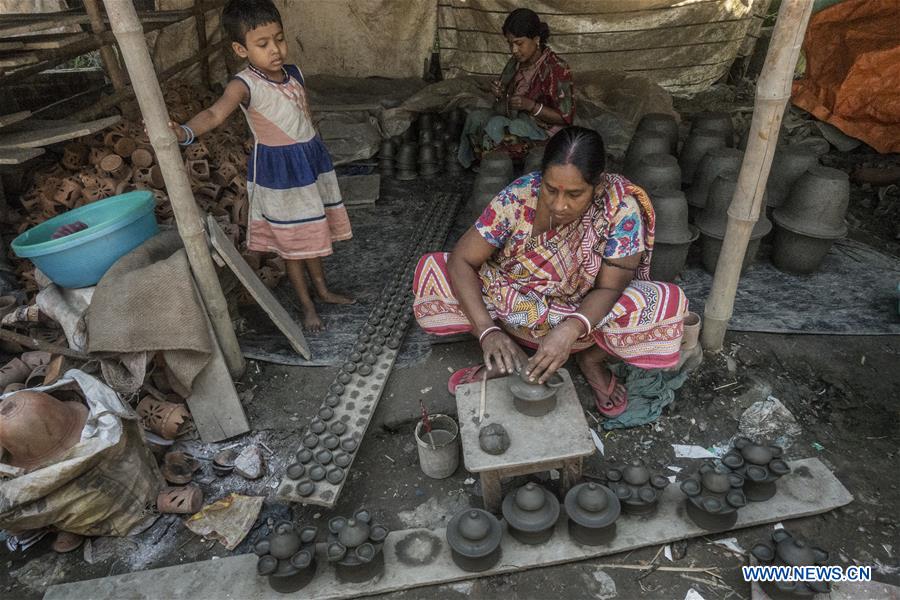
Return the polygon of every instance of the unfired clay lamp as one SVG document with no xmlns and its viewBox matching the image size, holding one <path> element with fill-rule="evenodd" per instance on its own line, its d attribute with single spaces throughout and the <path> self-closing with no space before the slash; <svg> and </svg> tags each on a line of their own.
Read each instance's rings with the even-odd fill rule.
<svg viewBox="0 0 900 600">
<path fill-rule="evenodd" d="M 823 549 L 809 545 L 806 541 L 794 536 L 785 529 L 779 529 L 772 533 L 772 543 L 761 543 L 752 547 L 750 551 L 753 556 L 762 566 L 824 566 L 828 560 L 828 553 Z M 828 594 L 831 590 L 830 583 L 823 581 L 785 581 L 781 582 L 762 582 L 761 586 L 768 596 L 774 600 L 786 599 L 811 598 L 818 594 Z"/>
<path fill-rule="evenodd" d="M 722 461 L 727 467 L 744 478 L 743 490 L 748 500 L 752 502 L 761 502 L 769 499 L 776 494 L 776 480 L 792 470 L 782 458 L 783 449 L 777 446 L 756 444 L 746 437 L 740 437 L 735 440 L 733 449 L 723 456 Z"/>
<path fill-rule="evenodd" d="M 744 481 L 741 476 L 728 470 L 727 467 L 718 468 L 712 463 L 708 462 L 701 466 L 697 474 L 681 483 L 681 489 L 687 496 L 687 514 L 696 525 L 709 530 L 725 530 L 733 527 L 737 519 L 737 510 L 746 505 L 747 500 L 742 490 Z"/>
<path fill-rule="evenodd" d="M 337 577 L 341 582 L 364 582 L 384 573 L 384 556 L 382 550 L 383 544 L 388 534 L 388 530 L 385 526 L 372 522 L 371 514 L 362 508 L 350 518 L 334 517 L 328 522 L 329 532 L 327 551 L 328 561 L 334 563 Z"/>
<path fill-rule="evenodd" d="M 298 534 L 290 522 L 283 522 L 278 524 L 272 534 L 256 544 L 254 551 L 258 555 L 257 570 L 259 575 L 267 576 L 271 588 L 280 593 L 290 593 L 300 590 L 311 581 L 316 571 L 315 554 L 315 540 L 318 530 L 314 527 L 303 527 Z"/>
<path fill-rule="evenodd" d="M 509 493 L 504 500 L 502 506 L 502 513 L 509 526 L 509 533 L 520 542 L 531 545 L 541 544 L 549 540 L 553 533 L 560 511 L 560 505 L 558 500 L 550 491 L 530 481 L 525 485 Z"/>
<path fill-rule="evenodd" d="M 655 511 L 662 491 L 669 484 L 669 480 L 661 475 L 653 475 L 642 460 L 636 459 L 629 464 L 617 469 L 612 469 L 607 472 L 610 487 L 621 502 L 624 512 L 635 515 L 649 514 Z"/>
</svg>

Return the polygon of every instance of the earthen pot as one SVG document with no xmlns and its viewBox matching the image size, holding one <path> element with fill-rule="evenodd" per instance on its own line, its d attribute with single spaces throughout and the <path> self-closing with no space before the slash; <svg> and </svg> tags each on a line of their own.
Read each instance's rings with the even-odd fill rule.
<svg viewBox="0 0 900 600">
<path fill-rule="evenodd" d="M 682 170 L 682 183 L 687 184 L 692 184 L 701 160 L 710 150 L 727 146 L 721 132 L 702 129 L 692 129 L 680 153 L 679 160 Z"/>
<path fill-rule="evenodd" d="M 637 132 L 651 132 L 665 135 L 669 141 L 669 153 L 674 155 L 677 151 L 679 132 L 678 123 L 673 115 L 666 113 L 647 113 L 640 120 L 637 127 Z"/>
<path fill-rule="evenodd" d="M 615 535 L 615 522 L 621 513 L 621 504 L 614 492 L 609 488 L 593 482 L 588 482 L 573 487 L 566 495 L 564 503 L 569 520 L 568 524 L 570 536 L 577 542 L 584 545 L 593 546 L 605 544 L 612 540 Z"/>
<path fill-rule="evenodd" d="M 531 149 L 525 157 L 523 169 L 523 174 L 527 174 L 540 171 L 545 150 L 545 146 L 541 145 L 542 146 L 537 146 Z"/>
<path fill-rule="evenodd" d="M 46 393 L 22 390 L 0 401 L 0 445 L 6 452 L 4 461 L 8 464 L 31 471 L 52 463 L 78 443 L 89 413 L 88 408 L 79 402 L 63 402 Z"/>
<path fill-rule="evenodd" d="M 691 244 L 699 238 L 699 229 L 688 224 L 688 206 L 683 193 L 676 190 L 667 190 L 651 196 L 656 216 L 656 234 L 650 268 L 651 280 L 673 282 L 684 269 Z"/>
<path fill-rule="evenodd" d="M 732 119 L 730 114 L 725 112 L 704 112 L 695 115 L 691 121 L 691 132 L 697 129 L 716 132 L 721 135 L 727 147 L 734 147 L 734 129 Z"/>
<path fill-rule="evenodd" d="M 701 317 L 695 312 L 690 311 L 684 315 L 683 324 L 683 336 L 681 346 L 682 352 L 693 349 L 698 344 L 702 323 Z"/>
<path fill-rule="evenodd" d="M 76 171 L 82 168 L 87 162 L 89 152 L 89 148 L 83 144 L 77 143 L 70 143 L 65 148 L 61 162 L 64 167 L 72 171 Z"/>
<path fill-rule="evenodd" d="M 669 139 L 666 134 L 648 131 L 638 131 L 631 139 L 625 155 L 623 170 L 623 174 L 630 179 L 637 173 L 640 167 L 640 162 L 642 158 L 650 154 L 667 154 L 670 150 Z"/>
<path fill-rule="evenodd" d="M 846 173 L 837 169 L 816 165 L 809 168 L 798 180 L 791 190 L 789 197 L 774 213 L 778 222 L 794 231 L 805 235 L 833 239 L 846 235 L 846 225 L 844 220 L 849 201 L 849 178 Z"/>
<path fill-rule="evenodd" d="M 781 206 L 787 198 L 792 187 L 803 174 L 811 167 L 818 164 L 818 156 L 813 148 L 801 145 L 791 145 L 777 148 L 774 155 L 766 188 L 768 197 L 767 206 L 774 208 Z"/>
<path fill-rule="evenodd" d="M 777 215 L 775 218 L 775 233 L 773 243 L 772 262 L 779 270 L 796 274 L 809 274 L 818 271 L 837 238 L 811 236 L 800 233 L 778 223 Z"/>
<path fill-rule="evenodd" d="M 648 154 L 640 160 L 637 171 L 628 178 L 646 191 L 652 199 L 655 193 L 665 190 L 679 190 L 681 186 L 681 170 L 677 160 L 674 156 L 667 154 Z"/>
<path fill-rule="evenodd" d="M 148 168 L 152 166 L 154 162 L 154 155 L 150 150 L 143 148 L 136 148 L 131 154 L 131 163 L 134 168 Z"/>
<path fill-rule="evenodd" d="M 125 163 L 121 156 L 114 154 L 109 154 L 102 159 L 99 164 L 99 169 L 109 176 L 118 179 L 125 173 Z"/>
<path fill-rule="evenodd" d="M 546 489 L 531 482 L 507 494 L 502 504 L 502 515 L 509 525 L 509 533 L 522 543 L 533 545 L 541 544 L 549 540 L 553 533 L 560 513 L 560 505 L 558 499 Z"/>
<path fill-rule="evenodd" d="M 419 165 L 428 164 L 432 165 L 437 163 L 438 161 L 434 145 L 430 143 L 428 144 L 424 144 L 419 147 L 418 158 Z"/>
<path fill-rule="evenodd" d="M 132 137 L 124 136 L 117 140 L 113 147 L 115 153 L 124 158 L 130 157 L 132 153 L 138 147 Z"/>
<path fill-rule="evenodd" d="M 806 540 L 794 536 L 785 529 L 777 529 L 771 534 L 772 542 L 756 544 L 750 550 L 751 554 L 762 566 L 795 567 L 823 566 L 827 564 L 829 556 L 828 552 L 811 544 Z M 831 584 L 826 581 L 764 581 L 759 584 L 764 591 L 771 599 L 816 598 L 831 592 Z"/>
<path fill-rule="evenodd" d="M 383 159 L 386 158 L 393 159 L 395 152 L 395 147 L 393 143 L 390 139 L 382 140 L 379 153 L 379 158 Z"/>
<path fill-rule="evenodd" d="M 446 530 L 447 541 L 451 548 L 451 555 L 455 564 L 465 571 L 474 572 L 480 572 L 491 568 L 499 561 L 501 549 L 500 544 L 503 532 L 500 523 L 492 514 L 480 509 L 468 508 L 456 514 L 450 521 Z"/>
<path fill-rule="evenodd" d="M 480 164 L 480 174 L 489 175 L 505 179 L 507 183 L 512 180 L 514 173 L 513 163 L 509 155 L 501 152 L 488 152 L 482 156 Z"/>
<path fill-rule="evenodd" d="M 719 147 L 711 150 L 704 155 L 697 168 L 692 185 L 686 191 L 686 197 L 689 205 L 702 210 L 706 205 L 710 187 L 715 178 L 724 172 L 729 171 L 739 172 L 743 158 L 743 152 L 734 148 Z"/>
</svg>

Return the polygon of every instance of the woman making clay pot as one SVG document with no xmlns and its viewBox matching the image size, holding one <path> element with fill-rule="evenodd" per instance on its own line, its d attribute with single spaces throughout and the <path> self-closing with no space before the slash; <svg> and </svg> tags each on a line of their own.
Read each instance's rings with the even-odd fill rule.
<svg viewBox="0 0 900 600">
<path fill-rule="evenodd" d="M 665 369 L 677 366 L 687 304 L 685 294 L 675 284 L 649 281 L 649 269 L 654 237 L 654 214 L 647 193 L 621 176 L 605 172 L 605 149 L 599 133 L 581 127 L 568 127 L 555 134 L 546 146 L 541 171 L 526 175 L 510 184 L 493 199 L 473 227 L 460 240 L 452 252 L 427 254 L 419 261 L 414 281 L 414 313 L 421 327 L 436 336 L 471 332 L 480 342 L 486 364 L 459 370 L 451 376 L 448 388 L 453 394 L 457 385 L 517 372 L 524 366 L 528 378 L 543 383 L 575 352 L 578 364 L 595 393 L 598 410 L 610 418 L 624 412 L 627 402 L 626 390 L 604 365 L 610 357 L 646 369 Z M 521 346 L 538 350 L 529 360 Z"/>
<path fill-rule="evenodd" d="M 482 109 L 469 112 L 460 142 L 458 157 L 461 164 L 468 167 L 486 152 L 496 150 L 507 153 L 515 160 L 522 159 L 532 147 L 545 141 L 563 126 L 572 124 L 575 112 L 571 70 L 566 63 L 546 45 L 551 31 L 532 10 L 522 8 L 510 13 L 503 24 L 502 32 L 509 45 L 511 56 L 499 78 L 492 83 L 492 92 L 496 101 L 493 109 Z"/>
</svg>

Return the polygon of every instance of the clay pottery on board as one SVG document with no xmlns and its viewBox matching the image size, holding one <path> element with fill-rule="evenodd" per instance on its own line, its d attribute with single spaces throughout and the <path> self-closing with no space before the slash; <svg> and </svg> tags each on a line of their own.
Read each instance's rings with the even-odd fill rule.
<svg viewBox="0 0 900 600">
<path fill-rule="evenodd" d="M 715 179 L 721 174 L 728 171 L 739 172 L 743 158 L 743 152 L 734 148 L 719 147 L 711 150 L 703 156 L 696 170 L 693 183 L 685 192 L 688 204 L 692 207 L 702 210 L 706 205 L 710 187 Z"/>
<path fill-rule="evenodd" d="M 697 170 L 702 159 L 709 151 L 726 146 L 725 141 L 720 132 L 703 129 L 692 129 L 686 140 L 679 156 L 679 160 L 682 170 L 682 184 L 692 184 Z"/>
<path fill-rule="evenodd" d="M 743 490 L 748 500 L 752 502 L 763 502 L 773 497 L 776 492 L 776 481 L 791 471 L 789 465 L 782 459 L 783 451 L 781 447 L 772 445 L 758 444 L 745 437 L 739 437 L 734 442 L 734 447 L 722 457 L 723 464 L 744 478 Z"/>
<path fill-rule="evenodd" d="M 502 504 L 502 513 L 509 526 L 509 533 L 520 542 L 530 545 L 536 545 L 541 544 L 549 540 L 553 533 L 560 513 L 560 505 L 558 499 L 542 486 L 530 482 L 506 495 Z"/>
<path fill-rule="evenodd" d="M 488 152 L 482 156 L 480 164 L 480 174 L 489 175 L 499 178 L 505 179 L 507 183 L 512 180 L 514 173 L 513 163 L 509 155 L 501 152 Z"/>
<path fill-rule="evenodd" d="M 669 138 L 665 134 L 649 131 L 637 131 L 631 139 L 625 155 L 623 170 L 623 174 L 627 178 L 631 179 L 637 174 L 640 167 L 640 162 L 642 158 L 650 154 L 666 154 L 670 152 Z"/>
<path fill-rule="evenodd" d="M 641 132 L 648 132 L 659 133 L 665 135 L 669 141 L 669 146 L 668 153 L 676 155 L 679 135 L 679 129 L 677 121 L 673 115 L 666 113 L 647 113 L 639 121 L 636 131 Z"/>
<path fill-rule="evenodd" d="M 384 572 L 384 556 L 382 550 L 384 542 L 389 532 L 384 525 L 373 522 L 369 512 L 361 508 L 350 518 L 338 516 L 329 520 L 328 525 L 329 533 L 326 553 L 329 561 L 335 565 L 335 572 L 339 581 L 357 583 L 368 581 Z"/>
<path fill-rule="evenodd" d="M 305 587 L 313 578 L 316 572 L 315 543 L 318 531 L 315 527 L 303 527 L 299 532 L 295 531 L 293 525 L 287 521 L 276 525 L 273 533 L 256 544 L 253 551 L 258 555 L 257 570 L 258 575 L 266 577 L 271 588 L 280 593 L 293 593 Z"/>
<path fill-rule="evenodd" d="M 89 413 L 88 409 L 83 403 L 72 401 L 64 402 L 46 393 L 22 390 L 0 401 L 0 448 L 5 449 L 4 463 L 30 471 L 53 463 L 79 442 Z"/>
<path fill-rule="evenodd" d="M 577 542 L 584 545 L 595 546 L 606 544 L 614 538 L 616 526 L 615 522 L 621 512 L 620 501 L 612 490 L 605 486 L 592 482 L 579 484 L 571 489 L 566 495 L 564 503 L 566 512 L 569 518 L 568 525 L 570 536 Z"/>
<path fill-rule="evenodd" d="M 723 140 L 728 147 L 734 147 L 734 128 L 732 119 L 730 114 L 725 112 L 702 112 L 694 116 L 691 120 L 691 130 L 700 129 L 715 132 L 722 136 Z"/>
<path fill-rule="evenodd" d="M 720 175 L 712 184 L 706 206 L 695 222 L 701 233 L 702 241 L 702 259 L 704 267 L 709 273 L 714 273 L 727 225 L 727 212 L 734 194 L 737 182 L 737 174 L 731 170 Z M 772 224 L 763 211 L 753 228 L 742 266 L 742 272 L 754 262 L 762 238 L 772 230 Z"/>
<path fill-rule="evenodd" d="M 767 196 L 767 206 L 774 208 L 781 206 L 788 198 L 791 188 L 808 169 L 818 164 L 818 156 L 813 148 L 801 145 L 790 145 L 777 148 L 774 155 L 766 188 Z"/>
<path fill-rule="evenodd" d="M 501 549 L 500 545 L 503 533 L 501 524 L 493 515 L 481 509 L 467 508 L 456 514 L 450 521 L 446 530 L 447 541 L 451 548 L 451 553 L 454 563 L 465 571 L 472 572 L 484 571 L 494 566 L 500 559 Z"/>
<path fill-rule="evenodd" d="M 773 531 L 771 541 L 754 545 L 750 550 L 751 554 L 761 566 L 796 567 L 824 566 L 828 563 L 829 555 L 825 550 L 813 545 L 806 540 L 793 535 L 784 528 Z M 767 595 L 774 600 L 819 597 L 820 594 L 829 594 L 832 589 L 828 581 L 762 581 L 760 585 Z"/>
<path fill-rule="evenodd" d="M 699 230 L 688 224 L 688 206 L 683 192 L 676 190 L 664 190 L 652 195 L 651 199 L 656 216 L 655 242 L 651 259 L 651 279 L 658 281 L 674 281 L 684 268 L 690 246 L 699 236 Z"/>
<path fill-rule="evenodd" d="M 695 524 L 702 528 L 710 530 L 725 530 L 733 527 L 737 519 L 737 510 L 746 505 L 747 500 L 742 488 L 745 480 L 739 475 L 732 472 L 725 466 L 718 467 L 711 461 L 700 466 L 699 472 L 681 482 L 681 490 L 687 495 L 686 506 L 688 515 Z"/>
<path fill-rule="evenodd" d="M 664 190 L 679 190 L 681 186 L 681 171 L 677 159 L 669 154 L 649 154 L 641 158 L 637 170 L 630 179 L 646 191 L 652 199 L 655 194 Z"/>
<path fill-rule="evenodd" d="M 558 373 L 554 373 L 544 384 L 528 381 L 524 376 L 524 370 L 517 375 L 509 379 L 509 390 L 513 397 L 514 406 L 518 412 L 525 415 L 535 417 L 543 416 L 554 410 L 557 404 L 557 390 L 564 384 L 564 380 Z"/>
<path fill-rule="evenodd" d="M 659 474 L 652 474 L 642 459 L 634 459 L 627 465 L 607 471 L 607 478 L 610 488 L 614 491 L 622 506 L 624 512 L 634 515 L 646 515 L 652 513 L 656 510 L 662 492 L 670 483 L 666 477 Z"/>
</svg>

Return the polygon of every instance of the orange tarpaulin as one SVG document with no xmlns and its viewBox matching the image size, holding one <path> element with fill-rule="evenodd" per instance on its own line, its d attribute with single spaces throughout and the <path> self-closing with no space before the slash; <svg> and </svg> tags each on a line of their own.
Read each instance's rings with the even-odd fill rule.
<svg viewBox="0 0 900 600">
<path fill-rule="evenodd" d="M 810 21 L 803 46 L 807 64 L 805 77 L 793 83 L 792 103 L 850 135 L 864 141 L 881 153 L 900 152 L 900 2 L 896 0 L 848 0 L 815 14 Z"/>
</svg>

